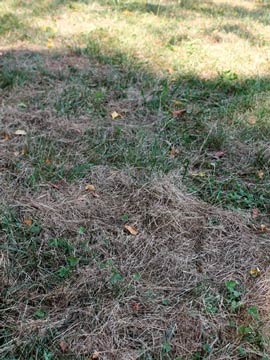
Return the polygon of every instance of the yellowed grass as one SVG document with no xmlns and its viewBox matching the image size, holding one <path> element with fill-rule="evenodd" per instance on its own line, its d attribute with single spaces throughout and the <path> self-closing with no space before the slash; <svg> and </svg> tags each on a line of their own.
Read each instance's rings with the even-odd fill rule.
<svg viewBox="0 0 270 360">
<path fill-rule="evenodd" d="M 35 34 L 35 29 L 46 34 L 46 27 L 53 32 L 52 47 L 57 48 L 63 45 L 83 45 L 82 36 L 94 36 L 105 48 L 111 46 L 131 56 L 144 61 L 155 71 L 161 73 L 170 69 L 177 72 L 191 72 L 200 77 L 215 76 L 220 72 L 229 70 L 243 77 L 269 74 L 269 55 L 270 27 L 249 15 L 258 9 L 260 3 L 247 1 L 224 1 L 216 0 L 211 3 L 199 3 L 199 7 L 194 9 L 181 8 L 176 2 L 162 1 L 160 6 L 165 8 L 159 14 L 143 11 L 145 2 L 139 3 L 142 10 L 125 11 L 115 5 L 107 8 L 97 2 L 86 5 L 75 6 L 71 9 L 67 7 L 58 7 L 55 15 L 31 16 L 30 10 L 18 7 L 14 10 L 9 1 L 0 7 L 0 14 L 11 12 L 28 22 L 31 38 L 24 41 L 24 46 L 30 46 L 34 43 L 39 44 Z M 215 7 L 230 6 L 230 11 L 223 10 L 224 14 L 212 15 L 199 9 Z M 244 18 L 239 18 L 238 6 L 248 12 Z M 182 39 L 175 44 L 169 45 L 172 37 Z M 39 46 L 48 47 L 48 43 L 43 39 Z M 171 12 L 167 12 L 166 7 L 172 6 Z M 42 2 L 49 5 L 52 1 Z M 19 45 L 12 42 L 13 47 Z M 225 32 L 224 27 L 230 28 Z M 102 28 L 102 33 L 98 34 Z"/>
</svg>

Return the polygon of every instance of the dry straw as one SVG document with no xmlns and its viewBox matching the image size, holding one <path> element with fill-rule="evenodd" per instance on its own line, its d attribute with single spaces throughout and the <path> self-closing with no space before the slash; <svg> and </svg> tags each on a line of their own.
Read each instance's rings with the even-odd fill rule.
<svg viewBox="0 0 270 360">
<path fill-rule="evenodd" d="M 85 181 L 70 185 L 62 182 L 45 188 L 38 193 L 23 193 L 6 196 L 4 208 L 9 208 L 20 219 L 31 218 L 42 227 L 37 237 L 36 268 L 27 269 L 16 262 L 6 231 L 1 231 L 1 246 L 2 286 L 4 290 L 1 326 L 10 332 L 9 349 L 25 348 L 33 336 L 43 337 L 53 334 L 52 341 L 56 347 L 63 338 L 73 359 L 98 351 L 102 359 L 124 359 L 149 358 L 160 359 L 169 349 L 171 357 L 182 356 L 187 360 L 197 351 L 211 359 L 238 359 L 237 349 L 241 339 L 229 324 L 230 319 L 234 318 L 241 324 L 251 321 L 244 311 L 236 316 L 226 306 L 226 291 L 225 282 L 232 279 L 238 281 L 245 289 L 242 300 L 244 310 L 249 305 L 258 305 L 262 314 L 267 313 L 268 282 L 261 278 L 250 278 L 249 270 L 255 266 L 266 269 L 268 265 L 269 241 L 255 233 L 247 224 L 249 220 L 238 213 L 221 210 L 199 201 L 188 194 L 173 176 L 157 177 L 148 183 L 141 186 L 133 173 L 110 170 L 106 167 L 96 167 Z M 67 277 L 53 283 L 51 273 L 64 263 L 50 246 L 51 239 L 66 239 L 74 248 L 72 256 L 79 260 Z M 215 296 L 215 313 L 207 311 L 208 296 Z M 40 306 L 47 313 L 44 319 L 36 319 L 33 314 Z M 206 344 L 220 351 L 213 355 L 205 353 L 202 347 Z M 44 253 L 54 261 L 50 269 L 44 268 Z M 126 223 L 138 230 L 138 235 L 133 235 L 123 229 Z M 95 193 L 84 190 L 89 182 L 95 186 Z M 253 350 L 255 360 L 259 357 L 259 350 Z M 34 256 L 29 247 L 27 256 Z"/>
</svg>

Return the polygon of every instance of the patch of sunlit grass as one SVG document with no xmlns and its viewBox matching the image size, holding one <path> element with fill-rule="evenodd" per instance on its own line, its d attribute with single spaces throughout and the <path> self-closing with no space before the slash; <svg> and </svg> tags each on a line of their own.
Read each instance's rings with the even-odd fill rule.
<svg viewBox="0 0 270 360">
<path fill-rule="evenodd" d="M 66 44 L 74 45 L 80 39 L 79 44 L 83 45 L 82 37 L 85 41 L 94 37 L 105 50 L 110 46 L 147 64 L 158 73 L 193 73 L 200 77 L 215 77 L 218 73 L 229 70 L 243 76 L 263 75 L 268 72 L 269 54 L 266 47 L 269 43 L 269 28 L 255 17 L 258 11 L 258 4 L 239 0 L 237 3 L 214 1 L 212 5 L 208 3 L 191 1 L 174 2 L 176 1 L 146 3 L 138 0 L 137 6 L 130 2 L 122 3 L 107 2 L 107 4 L 100 1 L 92 2 L 71 2 L 67 4 L 60 1 L 57 7 L 53 1 L 42 1 L 40 14 L 35 4 L 31 5 L 24 2 L 24 6 L 19 7 L 15 1 L 7 1 L 0 9 L 0 13 L 2 17 L 12 12 L 14 18 L 23 26 L 17 27 L 16 32 L 20 41 L 28 46 L 32 43 L 48 47 L 48 38 L 58 38 L 51 47 L 57 47 Z M 3 37 L 4 43 L 15 43 L 13 34 L 15 25 L 6 31 Z M 51 9 L 55 11 L 50 14 Z"/>
</svg>

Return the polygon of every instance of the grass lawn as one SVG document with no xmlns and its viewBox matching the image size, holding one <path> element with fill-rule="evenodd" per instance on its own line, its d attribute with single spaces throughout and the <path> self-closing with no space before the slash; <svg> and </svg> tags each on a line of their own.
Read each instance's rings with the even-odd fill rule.
<svg viewBox="0 0 270 360">
<path fill-rule="evenodd" d="M 4 360 L 51 359 L 269 359 L 269 304 L 270 160 L 270 1 L 233 0 L 159 0 L 95 0 L 5 0 L 0 2 L 0 268 L 0 358 Z"/>
</svg>

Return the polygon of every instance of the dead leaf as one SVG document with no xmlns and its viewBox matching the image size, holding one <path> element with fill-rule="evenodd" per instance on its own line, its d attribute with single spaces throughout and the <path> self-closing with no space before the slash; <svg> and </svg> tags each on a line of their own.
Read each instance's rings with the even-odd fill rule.
<svg viewBox="0 0 270 360">
<path fill-rule="evenodd" d="M 251 273 L 249 274 L 253 277 L 257 277 L 261 275 L 261 270 L 257 267 L 253 268 L 252 268 L 249 273 Z"/>
<path fill-rule="evenodd" d="M 177 118 L 182 116 L 182 115 L 186 113 L 186 109 L 178 109 L 180 110 L 175 110 L 172 112 L 173 116 L 173 117 Z"/>
<path fill-rule="evenodd" d="M 53 40 L 52 38 L 48 38 L 47 43 L 47 48 L 51 48 L 54 47 Z"/>
<path fill-rule="evenodd" d="M 24 219 L 23 223 L 28 226 L 31 226 L 33 222 L 32 219 L 28 218 Z"/>
<path fill-rule="evenodd" d="M 219 159 L 220 158 L 224 156 L 225 154 L 225 152 L 221 151 L 216 152 L 214 153 L 214 157 Z"/>
<path fill-rule="evenodd" d="M 10 135 L 6 132 L 3 132 L 2 134 L 4 142 L 5 141 L 7 141 L 11 139 Z"/>
<path fill-rule="evenodd" d="M 68 346 L 64 341 L 60 341 L 59 345 L 61 349 L 62 353 L 63 353 L 67 352 L 68 348 Z"/>
<path fill-rule="evenodd" d="M 174 101 L 173 102 L 174 106 L 178 106 L 179 107 L 183 105 L 183 102 L 181 101 L 176 100 Z"/>
<path fill-rule="evenodd" d="M 27 134 L 25 130 L 24 130 L 19 129 L 15 131 L 14 134 L 17 135 L 26 135 Z"/>
<path fill-rule="evenodd" d="M 26 155 L 28 151 L 27 148 L 23 148 L 21 151 L 22 156 L 23 155 Z"/>
<path fill-rule="evenodd" d="M 260 228 L 262 232 L 267 232 L 268 230 L 267 226 L 263 224 L 261 224 Z"/>
<path fill-rule="evenodd" d="M 252 125 L 255 125 L 257 121 L 256 117 L 253 115 L 251 115 L 248 120 L 248 123 Z"/>
<path fill-rule="evenodd" d="M 92 354 L 91 359 L 92 360 L 94 360 L 99 359 L 99 355 L 100 356 L 98 352 L 96 351 Z"/>
<path fill-rule="evenodd" d="M 131 12 L 128 10 L 124 10 L 122 13 L 123 15 L 128 16 L 132 16 L 132 12 Z"/>
<path fill-rule="evenodd" d="M 112 119 L 114 120 L 118 118 L 121 118 L 123 116 L 115 111 L 114 110 L 111 114 Z"/>
<path fill-rule="evenodd" d="M 170 154 L 170 158 L 174 158 L 176 153 L 175 151 L 175 147 L 173 146 L 171 149 Z"/>
<path fill-rule="evenodd" d="M 253 219 L 256 219 L 257 218 L 259 214 L 259 210 L 256 208 L 255 207 L 252 211 L 252 215 Z"/>
<path fill-rule="evenodd" d="M 264 175 L 264 172 L 261 170 L 257 172 L 258 177 L 261 179 L 263 179 Z"/>
<path fill-rule="evenodd" d="M 130 234 L 135 236 L 139 233 L 137 229 L 134 227 L 126 224 L 125 226 L 124 224 L 124 227 Z"/>
<path fill-rule="evenodd" d="M 173 146 L 172 147 L 170 153 L 170 158 L 174 158 L 175 156 L 179 154 L 179 150 L 177 149 Z"/>
<path fill-rule="evenodd" d="M 191 176 L 193 176 L 196 177 L 194 176 L 205 177 L 206 175 L 206 173 L 204 172 L 200 172 L 196 173 L 191 173 Z"/>
<path fill-rule="evenodd" d="M 96 186 L 89 184 L 85 186 L 85 190 L 88 191 L 95 191 L 95 187 Z"/>
<path fill-rule="evenodd" d="M 140 309 L 140 304 L 136 303 L 132 304 L 132 309 L 135 311 L 139 311 Z"/>
<path fill-rule="evenodd" d="M 46 158 L 45 162 L 48 166 L 49 165 L 51 164 L 51 160 L 47 158 Z"/>
</svg>

